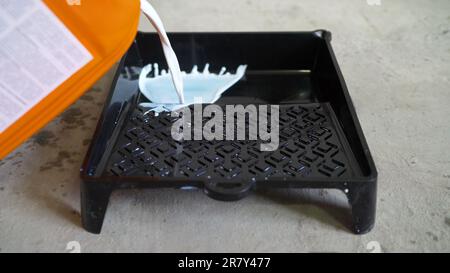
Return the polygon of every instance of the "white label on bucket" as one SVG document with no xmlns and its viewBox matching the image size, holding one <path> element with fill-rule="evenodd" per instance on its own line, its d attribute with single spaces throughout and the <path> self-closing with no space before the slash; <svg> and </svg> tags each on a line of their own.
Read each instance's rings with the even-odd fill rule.
<svg viewBox="0 0 450 273">
<path fill-rule="evenodd" d="M 65 81 L 94 58 L 89 52 L 42 1 L 30 0 L 0 0 L 0 133 L 10 126 L 29 110 Z"/>
</svg>

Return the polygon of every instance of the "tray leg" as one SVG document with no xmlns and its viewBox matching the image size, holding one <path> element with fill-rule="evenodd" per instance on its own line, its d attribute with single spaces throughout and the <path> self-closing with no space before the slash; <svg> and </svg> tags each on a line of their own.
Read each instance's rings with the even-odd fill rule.
<svg viewBox="0 0 450 273">
<path fill-rule="evenodd" d="M 349 186 L 347 194 L 351 208 L 352 212 L 353 230 L 356 234 L 364 234 L 368 232 L 373 228 L 375 220 L 376 204 L 376 182 L 367 182 L 363 183 L 360 183 Z"/>
<path fill-rule="evenodd" d="M 112 190 L 111 186 L 104 183 L 94 182 L 89 182 L 81 181 L 81 208 L 82 224 L 84 229 L 92 233 L 99 234 L 101 230 L 104 218 Z"/>
</svg>

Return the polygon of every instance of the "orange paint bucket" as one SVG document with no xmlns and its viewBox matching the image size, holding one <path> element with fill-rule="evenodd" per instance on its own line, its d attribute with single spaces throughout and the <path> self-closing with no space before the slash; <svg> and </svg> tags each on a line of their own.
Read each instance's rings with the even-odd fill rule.
<svg viewBox="0 0 450 273">
<path fill-rule="evenodd" d="M 13 66 L 18 72 L 8 74 L 12 77 L 18 77 L 18 73 L 23 73 L 31 83 L 41 81 L 37 85 L 26 84 L 26 80 L 10 81 L 17 86 L 8 87 L 5 83 L 0 86 L 0 111 L 0 160 L 72 104 L 121 58 L 134 40 L 138 27 L 140 12 L 140 0 L 111 0 L 107 1 L 69 0 L 17 1 L 13 0 L 1 7 L 6 17 L 0 19 L 10 24 L 10 31 L 0 29 L 0 72 L 5 77 Z M 24 3 L 31 3 L 30 11 L 26 11 Z M 59 82 L 52 81 L 56 74 L 59 78 Z M 17 88 L 21 86 L 29 86 L 28 90 Z M 49 62 L 38 62 L 44 58 L 48 58 Z M 33 56 L 34 50 L 43 54 Z M 30 87 L 40 91 L 31 92 Z M 33 63 L 32 73 L 28 70 Z M 9 82 L 0 78 L 0 82 Z M 16 101 L 18 109 L 14 109 Z M 30 95 L 37 98 L 30 99 Z M 29 23 L 23 22 L 30 19 Z M 42 80 L 47 77 L 47 81 Z"/>
</svg>

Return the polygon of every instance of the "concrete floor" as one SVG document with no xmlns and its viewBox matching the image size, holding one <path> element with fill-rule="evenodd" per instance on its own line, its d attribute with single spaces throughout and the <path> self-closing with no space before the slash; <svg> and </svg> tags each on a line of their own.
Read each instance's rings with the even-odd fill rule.
<svg viewBox="0 0 450 273">
<path fill-rule="evenodd" d="M 366 248 L 371 241 L 379 242 L 382 252 L 415 251 L 450 251 L 450 16 L 450 0 L 406 1 L 381 0 L 379 5 L 372 5 L 378 0 L 317 1 L 229 0 L 226 5 L 217 0 L 178 0 L 166 1 L 152 0 L 170 31 L 240 31 L 312 30 L 322 28 L 332 31 L 334 48 L 379 172 L 378 209 L 376 226 L 368 235 L 356 236 L 349 232 L 344 223 L 347 216 L 342 208 L 346 198 L 341 193 L 333 191 L 299 191 L 256 194 L 238 202 L 226 203 L 214 201 L 200 192 L 188 192 L 172 190 L 123 191 L 113 193 L 101 236 L 89 234 L 80 227 L 79 202 L 79 169 L 111 81 L 111 72 L 98 82 L 94 88 L 68 110 L 6 159 L 0 162 L 0 251 L 64 252 L 68 241 L 79 241 L 82 252 L 189 251 L 208 251 L 370 252 Z"/>
</svg>

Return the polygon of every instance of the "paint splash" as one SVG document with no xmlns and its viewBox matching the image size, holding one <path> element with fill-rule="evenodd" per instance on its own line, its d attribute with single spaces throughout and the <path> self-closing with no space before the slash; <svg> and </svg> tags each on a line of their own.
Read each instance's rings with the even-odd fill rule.
<svg viewBox="0 0 450 273">
<path fill-rule="evenodd" d="M 148 108 L 156 113 L 167 111 L 174 111 L 187 106 L 197 103 L 214 103 L 220 98 L 222 94 L 239 81 L 245 74 L 248 65 L 239 65 L 235 73 L 226 72 L 226 68 L 223 66 L 218 74 L 209 72 L 209 64 L 206 64 L 202 72 L 199 72 L 197 66 L 193 66 L 191 73 L 181 72 L 184 88 L 184 103 L 178 103 L 178 96 L 171 77 L 170 73 L 165 70 L 159 71 L 159 65 L 155 63 L 145 66 L 142 70 L 139 80 L 139 87 L 141 92 L 150 102 L 141 103 L 140 106 Z M 151 77 L 147 76 L 153 72 Z"/>
</svg>

